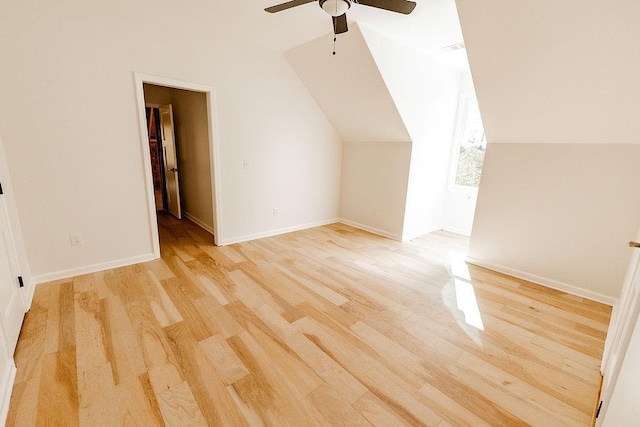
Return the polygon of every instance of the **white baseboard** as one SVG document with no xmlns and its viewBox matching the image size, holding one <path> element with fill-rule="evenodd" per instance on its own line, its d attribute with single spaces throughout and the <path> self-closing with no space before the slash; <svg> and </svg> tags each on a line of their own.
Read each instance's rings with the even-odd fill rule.
<svg viewBox="0 0 640 427">
<path fill-rule="evenodd" d="M 384 230 L 379 229 L 353 221 L 346 219 L 339 219 L 338 222 L 375 234 L 395 240 L 402 241 L 402 236 L 397 234 L 391 233 Z"/>
<path fill-rule="evenodd" d="M 100 271 L 126 266 L 158 259 L 151 253 L 149 254 L 141 255 L 128 258 L 111 261 L 103 263 L 98 263 L 90 265 L 38 275 L 33 277 L 33 282 L 36 284 L 44 283 L 56 280 L 65 279 L 81 275 L 93 273 Z"/>
<path fill-rule="evenodd" d="M 440 227 L 432 227 L 430 228 L 424 229 L 418 232 L 416 232 L 409 234 L 402 239 L 403 243 L 425 235 L 443 229 Z"/>
<path fill-rule="evenodd" d="M 443 229 L 441 230 L 469 237 L 471 234 L 471 230 L 467 230 L 459 228 L 453 227 L 445 227 L 447 226 L 441 228 Z"/>
<path fill-rule="evenodd" d="M 534 283 L 553 289 L 594 301 L 611 306 L 618 302 L 616 298 L 596 292 L 585 289 L 569 284 L 555 280 L 508 267 L 487 262 L 471 257 L 467 257 L 465 262 L 491 270 Z"/>
<path fill-rule="evenodd" d="M 8 413 L 11 396 L 16 374 L 16 367 L 12 359 L 6 360 L 6 365 L 2 367 L 2 370 L 0 380 L 0 425 L 5 425 Z"/>
<path fill-rule="evenodd" d="M 213 235 L 215 234 L 213 227 L 203 222 L 193 215 L 183 210 L 182 215 L 187 219 L 207 231 Z"/>
<path fill-rule="evenodd" d="M 244 242 L 288 233 L 335 223 L 342 221 L 334 218 L 305 224 L 282 228 L 263 232 L 225 239 L 217 243 L 221 246 Z"/>
<path fill-rule="evenodd" d="M 29 283 L 25 286 L 27 286 L 27 294 L 25 297 L 25 305 L 26 311 L 30 311 L 29 310 L 32 304 L 32 302 L 34 295 L 36 284 L 33 278 L 34 277 L 29 277 Z"/>
</svg>

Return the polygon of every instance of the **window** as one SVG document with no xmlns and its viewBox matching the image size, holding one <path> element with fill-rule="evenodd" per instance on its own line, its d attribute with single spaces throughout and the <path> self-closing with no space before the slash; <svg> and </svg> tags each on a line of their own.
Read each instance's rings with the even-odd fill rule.
<svg viewBox="0 0 640 427">
<path fill-rule="evenodd" d="M 477 189 L 480 180 L 486 147 L 486 140 L 477 100 L 473 93 L 465 93 L 460 98 L 457 127 L 454 148 L 454 152 L 452 158 L 452 170 L 451 183 L 453 188 L 470 190 Z"/>
</svg>

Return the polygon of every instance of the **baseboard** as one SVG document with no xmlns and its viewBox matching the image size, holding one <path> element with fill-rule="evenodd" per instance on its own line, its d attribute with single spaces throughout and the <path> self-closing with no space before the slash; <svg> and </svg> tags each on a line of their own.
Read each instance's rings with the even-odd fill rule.
<svg viewBox="0 0 640 427">
<path fill-rule="evenodd" d="M 149 254 L 141 255 L 128 258 L 111 261 L 103 263 L 98 263 L 90 265 L 49 273 L 34 276 L 32 281 L 36 284 L 44 283 L 56 280 L 64 279 L 105 270 L 122 267 L 149 261 L 156 259 L 155 255 L 151 253 Z"/>
<path fill-rule="evenodd" d="M 340 220 L 335 218 L 315 222 L 272 230 L 263 232 L 225 239 L 218 243 L 218 244 L 222 246 L 254 240 L 293 232 L 340 222 Z"/>
<path fill-rule="evenodd" d="M 28 293 L 26 296 L 25 300 L 25 305 L 26 311 L 29 311 L 31 307 L 35 291 L 36 283 L 33 278 L 34 277 L 30 277 L 27 289 L 28 289 Z"/>
<path fill-rule="evenodd" d="M 467 257 L 465 261 L 471 264 L 476 265 L 491 270 L 534 283 L 553 289 L 594 301 L 611 306 L 617 302 L 617 299 L 600 293 L 588 290 L 569 284 L 555 280 L 508 267 L 487 262 L 471 257 Z"/>
<path fill-rule="evenodd" d="M 2 370 L 2 376 L 0 379 L 0 425 L 5 425 L 8 413 L 11 396 L 16 374 L 16 367 L 12 359 L 8 359 Z"/>
<path fill-rule="evenodd" d="M 200 220 L 191 214 L 183 210 L 182 215 L 187 219 L 205 230 L 213 235 L 215 235 L 214 228 Z"/>
<path fill-rule="evenodd" d="M 430 228 L 424 229 L 418 232 L 410 234 L 405 237 L 403 237 L 402 241 L 405 242 L 409 241 L 433 232 L 438 231 L 442 229 L 441 227 L 432 227 Z"/>
<path fill-rule="evenodd" d="M 471 230 L 467 230 L 459 228 L 453 227 L 446 227 L 446 226 L 441 229 L 445 231 L 469 237 L 471 234 Z"/>
<path fill-rule="evenodd" d="M 397 234 L 392 233 L 372 227 L 346 219 L 339 219 L 338 222 L 375 234 L 395 240 L 402 241 L 402 236 Z"/>
</svg>

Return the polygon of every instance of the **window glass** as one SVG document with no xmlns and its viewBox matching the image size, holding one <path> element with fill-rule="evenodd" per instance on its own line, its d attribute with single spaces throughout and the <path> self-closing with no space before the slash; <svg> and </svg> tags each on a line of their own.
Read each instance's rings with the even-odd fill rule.
<svg viewBox="0 0 640 427">
<path fill-rule="evenodd" d="M 462 97 L 460 113 L 462 115 L 457 133 L 458 137 L 456 143 L 457 151 L 454 184 L 459 187 L 470 187 L 477 188 L 479 184 L 481 175 L 484 157 L 486 149 L 486 138 L 481 119 L 477 100 L 473 96 Z"/>
</svg>

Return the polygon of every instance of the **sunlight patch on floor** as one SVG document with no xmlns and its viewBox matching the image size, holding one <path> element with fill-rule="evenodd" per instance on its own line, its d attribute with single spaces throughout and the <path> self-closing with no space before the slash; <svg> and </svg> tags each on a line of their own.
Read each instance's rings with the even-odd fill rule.
<svg viewBox="0 0 640 427">
<path fill-rule="evenodd" d="M 466 254 L 458 252 L 451 251 L 450 256 L 452 273 L 454 277 L 454 282 L 457 308 L 463 312 L 465 317 L 465 321 L 468 325 L 476 328 L 480 330 L 484 330 L 482 319 L 471 278 L 467 265 L 465 262 Z"/>
</svg>

